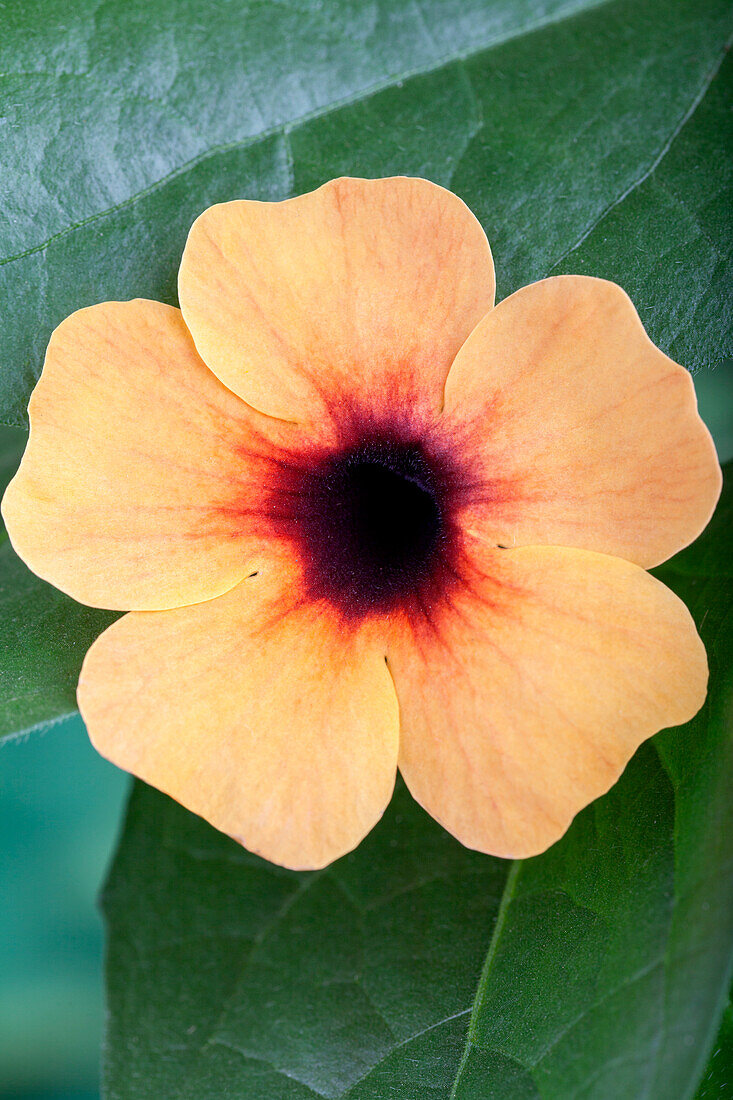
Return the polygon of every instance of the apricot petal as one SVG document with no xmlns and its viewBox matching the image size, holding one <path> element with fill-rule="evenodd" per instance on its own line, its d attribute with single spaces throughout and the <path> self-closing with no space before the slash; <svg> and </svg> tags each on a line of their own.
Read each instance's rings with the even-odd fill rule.
<svg viewBox="0 0 733 1100">
<path fill-rule="evenodd" d="M 3 515 L 15 550 L 33 571 L 84 604 L 116 609 L 163 609 L 211 598 L 233 587 L 269 553 L 270 544 L 247 517 L 248 508 L 258 503 L 270 461 L 277 458 L 292 429 L 255 413 L 223 386 L 199 358 L 179 310 L 152 301 L 107 302 L 72 314 L 52 334 L 41 378 L 30 400 L 30 439 L 19 470 L 3 499 Z"/>
<path fill-rule="evenodd" d="M 298 600 L 296 573 L 271 563 L 223 596 L 196 606 L 155 613 L 132 613 L 115 622 L 93 645 L 84 662 L 78 689 L 79 706 L 94 745 L 103 756 L 162 790 L 253 851 L 278 864 L 297 869 L 320 868 L 355 847 L 378 820 L 392 795 L 398 750 L 398 714 L 394 689 L 382 653 L 366 633 L 345 632 L 326 606 Z"/>
<path fill-rule="evenodd" d="M 203 358 L 221 380 L 253 406 L 276 417 L 318 423 L 330 414 L 345 417 L 353 406 L 390 410 L 396 402 L 438 409 L 450 364 L 469 333 L 494 302 L 494 270 L 489 246 L 479 222 L 458 197 L 426 180 L 398 177 L 374 180 L 344 178 L 331 181 L 314 192 L 277 203 L 241 200 L 213 206 L 200 215 L 190 231 L 179 274 L 179 294 L 183 315 Z"/>
<path fill-rule="evenodd" d="M 400 769 L 415 799 L 465 845 L 497 856 L 519 858 L 537 854 L 559 839 L 577 812 L 612 786 L 639 744 L 662 728 L 686 722 L 701 706 L 706 694 L 707 666 L 705 651 L 686 607 L 671 591 L 639 567 L 622 560 L 580 550 L 542 547 L 501 550 L 474 547 L 474 568 L 466 587 L 446 606 L 436 609 L 430 624 L 395 627 L 387 652 L 401 710 Z"/>
<path fill-rule="evenodd" d="M 660 563 L 692 541 L 708 523 L 720 493 L 721 473 L 710 434 L 698 415 L 692 377 L 660 351 L 647 336 L 631 301 L 621 288 L 604 280 L 579 276 L 560 276 L 529 285 L 502 302 L 479 324 L 458 355 L 446 382 L 445 424 L 469 459 L 474 489 L 463 517 L 465 525 L 496 544 L 508 546 L 547 544 L 577 547 L 623 557 L 647 568 Z"/>
</svg>

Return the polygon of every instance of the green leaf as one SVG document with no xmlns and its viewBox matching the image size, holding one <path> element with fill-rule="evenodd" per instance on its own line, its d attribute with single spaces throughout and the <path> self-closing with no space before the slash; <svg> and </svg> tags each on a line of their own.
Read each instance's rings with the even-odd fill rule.
<svg viewBox="0 0 733 1100">
<path fill-rule="evenodd" d="M 78 0 L 30 0 L 22 5 L 6 5 L 0 37 L 0 86 L 5 124 L 13 138 L 3 148 L 4 201 L 0 209 L 0 297 L 14 305 L 0 319 L 3 360 L 0 409 L 6 422 L 25 423 L 25 406 L 52 328 L 73 309 L 100 300 L 141 295 L 169 300 L 174 296 L 176 266 L 190 222 L 206 205 L 232 197 L 283 198 L 295 188 L 288 136 L 307 120 L 404 82 L 413 74 L 440 68 L 449 60 L 505 40 L 599 0 L 535 0 L 524 9 L 513 1 L 377 0 L 367 5 L 354 0 L 281 0 L 277 3 L 208 4 L 201 0 L 157 0 L 153 22 L 147 0 Z M 461 129 L 461 102 L 444 107 L 443 135 L 456 154 L 450 123 Z"/>
<path fill-rule="evenodd" d="M 733 958 L 732 780 L 733 634 L 731 627 L 733 467 L 723 503 L 706 534 L 659 572 L 691 606 L 708 649 L 712 674 L 708 701 L 698 718 L 643 745 L 614 789 L 577 817 L 566 837 L 541 857 L 511 864 L 462 849 L 422 813 L 400 785 L 386 817 L 355 853 L 322 872 L 295 875 L 261 862 L 154 790 L 137 783 L 104 901 L 109 930 L 106 1095 L 110 1098 L 293 1098 L 487 1100 L 644 1097 L 648 1100 L 685 1100 L 697 1087 L 726 999 Z"/>
<path fill-rule="evenodd" d="M 423 0 L 422 6 L 390 0 L 364 6 L 349 0 L 286 0 L 274 5 L 234 3 L 211 5 L 197 1 L 157 0 L 154 21 L 146 0 L 114 0 L 103 5 L 96 0 L 27 0 L 21 5 L 6 5 L 0 42 L 0 71 L 16 141 L 3 151 L 7 179 L 18 184 L 1 213 L 8 253 L 41 246 L 51 237 L 124 202 L 222 145 L 243 144 L 410 76 L 590 5 L 589 0 L 536 0 L 522 9 L 511 0 L 465 0 L 460 6 L 437 0 Z M 64 196 L 59 200 L 58 183 L 64 181 Z"/>
<path fill-rule="evenodd" d="M 106 1045 L 105 1096 L 129 1100 L 141 1098 L 297 1100 L 322 1096 L 369 1100 L 380 1096 L 446 1098 L 461 1056 L 477 975 L 506 876 L 506 864 L 463 849 L 420 811 L 401 784 L 384 819 L 355 853 L 322 872 L 292 874 L 257 859 L 156 791 L 136 782 L 123 838 L 103 901 L 110 934 L 107 967 L 110 1016 Z"/>
<path fill-rule="evenodd" d="M 38 0 L 4 9 L 0 49 L 0 93 L 4 94 L 3 116 L 13 134 L 2 155 L 6 202 L 0 207 L 0 298 L 11 306 L 1 312 L 0 421 L 21 424 L 51 330 L 67 313 L 96 301 L 140 295 L 175 302 L 177 266 L 190 222 L 207 204 L 240 196 L 273 200 L 314 187 L 336 174 L 422 174 L 456 190 L 479 215 L 493 243 L 501 295 L 554 270 L 572 269 L 611 276 L 630 290 L 654 339 L 699 374 L 703 412 L 709 408 L 719 442 L 731 446 L 730 369 L 708 369 L 732 351 L 724 291 L 731 254 L 729 206 L 732 173 L 726 142 L 731 116 L 724 99 L 732 62 L 720 65 L 732 17 L 726 0 L 670 0 L 661 19 L 655 0 L 489 0 L 377 0 L 368 6 L 349 0 L 290 0 L 269 4 L 160 0 L 153 26 L 144 0 L 94 1 Z M 0 575 L 10 622 L 0 655 L 0 733 L 21 730 L 73 707 L 73 683 L 85 646 L 108 619 L 77 607 L 25 573 L 5 546 Z M 55 622 L 53 660 L 38 659 L 45 622 Z"/>
<path fill-rule="evenodd" d="M 96 636 L 118 616 L 114 613 L 92 609 L 78 604 L 33 575 L 15 555 L 2 525 L 0 523 L 0 670 L 2 674 L 2 689 L 0 693 L 0 741 L 57 720 L 76 711 L 75 692 L 78 675 L 85 652 Z M 0 427 L 0 494 L 14 473 L 27 440 L 27 432 L 16 428 Z"/>
<path fill-rule="evenodd" d="M 28 433 L 20 428 L 0 426 L 0 496 L 6 487 L 16 470 L 27 441 Z M 0 516 L 0 543 L 6 536 L 4 524 Z"/>
<path fill-rule="evenodd" d="M 0 668 L 2 675 L 2 690 L 0 694 L 0 740 L 46 725 L 76 711 L 76 684 L 85 653 L 98 634 L 119 616 L 115 613 L 82 606 L 33 575 L 14 553 L 5 536 L 0 544 Z"/>
<path fill-rule="evenodd" d="M 713 1047 L 711 1058 L 700 1086 L 695 1096 L 695 1100 L 732 1100 L 733 1096 L 733 994 L 729 999 L 723 1014 L 719 1031 Z"/>
<path fill-rule="evenodd" d="M 512 1096 L 499 1081 L 507 1058 L 513 1063 L 528 1094 L 559 1100 L 574 1097 L 615 1100 L 619 1096 L 682 1100 L 694 1093 L 718 1026 L 733 968 L 733 805 L 730 798 L 733 773 L 733 465 L 728 467 L 724 496 L 711 524 L 699 541 L 655 572 L 689 605 L 706 645 L 711 673 L 708 700 L 699 715 L 683 728 L 663 732 L 638 752 L 616 787 L 577 818 L 568 834 L 546 854 L 513 867 L 479 985 L 467 1046 L 452 1100 L 477 1100 L 486 1096 Z"/>
<path fill-rule="evenodd" d="M 686 156 L 683 133 L 720 63 L 731 22 L 728 0 L 670 0 L 661 19 L 656 0 L 539 0 L 524 6 L 509 0 L 379 0 L 371 5 L 303 0 L 267 5 L 206 5 L 160 0 L 153 26 L 144 0 L 68 4 L 37 2 L 11 8 L 0 58 L 8 122 L 15 138 L 3 153 L 8 203 L 0 215 L 0 294 L 14 305 L 0 319 L 3 360 L 0 405 L 5 422 L 24 423 L 26 403 L 51 330 L 68 312 L 94 301 L 139 295 L 174 300 L 177 264 L 190 220 L 208 204 L 237 196 L 275 199 L 309 188 L 338 173 L 426 175 L 457 190 L 478 213 L 495 247 L 500 287 L 503 293 L 559 267 L 583 242 L 605 238 L 607 214 L 622 212 L 634 227 L 620 254 L 613 240 L 608 247 L 618 278 L 639 282 L 641 311 L 662 346 L 678 348 L 693 366 L 718 360 L 731 344 L 721 305 L 722 262 L 731 245 L 718 236 L 730 172 L 714 120 L 705 120 L 706 154 L 698 163 Z M 695 163 L 707 215 L 694 232 L 699 207 L 663 190 L 666 161 L 695 188 Z M 721 269 L 709 283 L 716 249 Z M 710 230 L 714 240 L 706 253 L 702 241 Z M 678 281 L 675 268 L 682 252 L 686 253 Z"/>
<path fill-rule="evenodd" d="M 733 115 L 731 108 L 733 61 L 728 57 L 704 95 L 694 102 L 651 169 L 627 192 L 614 201 L 550 270 L 557 272 L 574 272 L 602 276 L 622 283 L 642 313 L 655 339 L 671 356 L 693 369 L 705 364 L 721 363 L 732 354 L 733 333 L 726 321 L 726 303 L 733 274 L 733 160 L 726 154 L 733 142 Z M 725 397 L 730 401 L 731 363 L 727 362 Z"/>
<path fill-rule="evenodd" d="M 83 607 L 35 577 L 16 556 L 6 539 L 0 546 L 0 652 L 2 656 L 3 692 L 0 702 L 0 742 L 44 727 L 76 712 L 76 685 L 85 653 L 98 635 L 117 617 L 114 613 Z"/>
</svg>

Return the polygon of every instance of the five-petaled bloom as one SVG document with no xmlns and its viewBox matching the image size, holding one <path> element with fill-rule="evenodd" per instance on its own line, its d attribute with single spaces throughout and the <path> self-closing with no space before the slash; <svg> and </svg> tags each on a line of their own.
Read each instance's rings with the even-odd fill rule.
<svg viewBox="0 0 733 1100">
<path fill-rule="evenodd" d="M 97 639 L 84 660 L 77 698 L 93 742 L 102 754 L 175 798 L 253 851 L 290 868 L 319 868 L 352 849 L 379 819 L 390 798 L 398 766 L 413 796 L 466 846 L 514 858 L 540 852 L 562 834 L 577 811 L 612 785 L 639 744 L 661 728 L 689 720 L 706 697 L 707 656 L 680 599 L 646 572 L 694 539 L 709 520 L 720 490 L 720 472 L 710 435 L 698 416 L 691 376 L 651 344 L 626 293 L 603 279 L 564 275 L 527 286 L 494 307 L 494 267 L 485 234 L 462 200 L 425 180 L 402 178 L 342 179 L 285 202 L 235 201 L 208 208 L 191 228 L 179 275 L 180 310 L 151 301 L 109 302 L 78 311 L 55 329 L 30 407 L 30 444 L 2 505 L 12 543 L 32 570 L 84 604 L 129 611 Z"/>
</svg>

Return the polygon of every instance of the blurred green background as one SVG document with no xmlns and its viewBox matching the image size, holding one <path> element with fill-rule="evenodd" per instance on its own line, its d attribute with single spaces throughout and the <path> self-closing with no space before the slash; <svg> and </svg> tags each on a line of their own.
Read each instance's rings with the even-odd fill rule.
<svg viewBox="0 0 733 1100">
<path fill-rule="evenodd" d="M 0 947 L 0 1091 L 3 1100 L 88 1100 L 98 1097 L 99 1064 L 104 1014 L 102 967 L 104 928 L 95 902 L 114 844 L 128 785 L 128 777 L 99 757 L 89 743 L 81 719 L 74 717 L 0 747 L 0 824 L 3 839 L 0 867 L 3 925 Z M 733 362 L 725 361 L 718 369 L 699 373 L 695 378 L 701 412 L 716 440 L 721 462 L 733 458 Z M 18 449 L 23 447 L 25 433 L 14 431 Z"/>
<path fill-rule="evenodd" d="M 0 749 L 0 889 L 2 916 L 0 957 L 0 1095 L 6 1100 L 90 1100 L 98 1096 L 99 1063 L 103 1018 L 102 960 L 104 932 L 95 899 L 113 846 L 128 785 L 128 777 L 98 756 L 89 742 L 81 720 L 76 716 L 19 740 L 7 742 Z"/>
</svg>

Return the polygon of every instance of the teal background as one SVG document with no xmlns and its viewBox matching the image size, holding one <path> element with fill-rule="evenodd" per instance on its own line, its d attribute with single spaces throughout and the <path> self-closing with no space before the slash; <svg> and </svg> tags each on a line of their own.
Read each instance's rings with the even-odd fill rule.
<svg viewBox="0 0 733 1100">
<path fill-rule="evenodd" d="M 117 831 L 129 778 L 94 752 L 80 718 L 74 717 L 0 747 L 0 890 L 2 918 L 0 941 L 0 1097 L 32 1100 L 91 1100 L 98 1095 L 99 1063 L 103 1018 L 102 960 L 104 931 L 95 901 Z"/>
</svg>

